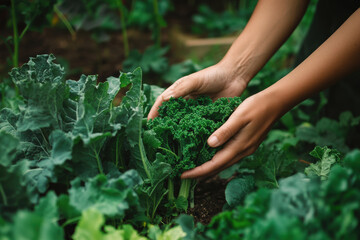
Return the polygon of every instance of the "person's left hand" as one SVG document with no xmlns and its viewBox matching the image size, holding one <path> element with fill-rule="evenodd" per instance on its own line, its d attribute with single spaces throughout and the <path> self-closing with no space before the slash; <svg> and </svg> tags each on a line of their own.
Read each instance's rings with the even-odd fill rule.
<svg viewBox="0 0 360 240">
<path fill-rule="evenodd" d="M 226 122 L 209 137 L 208 141 L 209 147 L 217 147 L 225 144 L 223 148 L 215 154 L 215 156 L 209 161 L 193 169 L 187 171 L 182 174 L 180 178 L 203 178 L 214 175 L 236 163 L 241 159 L 255 152 L 259 145 L 263 141 L 274 122 L 279 118 L 281 113 L 279 104 L 275 102 L 278 100 L 263 91 L 246 99 L 243 103 L 241 103 Z"/>
</svg>

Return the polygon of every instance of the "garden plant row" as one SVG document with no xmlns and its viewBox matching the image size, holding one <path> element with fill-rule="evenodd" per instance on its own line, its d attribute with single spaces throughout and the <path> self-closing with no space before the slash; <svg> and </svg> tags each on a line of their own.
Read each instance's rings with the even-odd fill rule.
<svg viewBox="0 0 360 240">
<path fill-rule="evenodd" d="M 194 206 L 194 191 L 196 180 L 180 180 L 180 174 L 211 159 L 219 148 L 212 149 L 205 142 L 213 131 L 222 125 L 241 102 L 240 98 L 223 98 L 213 101 L 205 96 L 194 99 L 171 99 L 159 108 L 159 117 L 147 122 L 146 116 L 157 96 L 164 90 L 160 87 L 142 83 L 142 73 L 140 67 L 129 73 L 120 73 L 120 77 L 109 77 L 106 82 L 97 83 L 97 76 L 83 76 L 77 81 L 64 79 L 64 68 L 55 63 L 54 55 L 39 55 L 22 66 L 11 71 L 10 76 L 20 94 L 11 99 L 6 99 L 5 107 L 0 111 L 0 240 L 14 239 L 170 239 L 359 239 L 360 199 L 360 150 L 348 148 L 345 137 L 360 120 L 349 112 L 341 114 L 338 122 L 323 117 L 318 125 L 303 124 L 291 130 L 273 130 L 257 152 L 220 175 L 226 177 L 235 176 L 226 187 L 225 194 L 227 203 L 223 212 L 213 218 L 209 225 L 196 224 L 192 216 L 185 213 Z M 300 161 L 293 149 L 300 142 L 307 144 L 318 144 L 306 159 Z M 127 90 L 118 106 L 113 103 L 120 90 Z M 290 129 L 292 114 L 281 120 Z M 289 114 L 299 113 L 299 108 Z M 336 143 L 330 137 L 335 134 Z"/>
</svg>

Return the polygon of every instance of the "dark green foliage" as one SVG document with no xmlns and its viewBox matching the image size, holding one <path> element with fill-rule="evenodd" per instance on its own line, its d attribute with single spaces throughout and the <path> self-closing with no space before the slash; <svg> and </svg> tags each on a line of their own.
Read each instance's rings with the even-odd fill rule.
<svg viewBox="0 0 360 240">
<path fill-rule="evenodd" d="M 187 60 L 185 61 L 177 64 L 171 65 L 172 66 L 168 69 L 169 70 L 162 75 L 163 79 L 168 83 L 173 83 L 177 80 L 192 73 L 199 71 L 204 67 L 195 63 L 195 62 L 191 60 Z"/>
<path fill-rule="evenodd" d="M 137 50 L 132 50 L 129 56 L 123 63 L 123 69 L 126 71 L 133 71 L 135 68 L 140 67 L 144 73 L 160 74 L 164 72 L 168 67 L 168 60 L 164 56 L 168 50 L 168 48 L 161 48 L 154 45 L 149 47 L 142 53 Z"/>
<path fill-rule="evenodd" d="M 50 24 L 53 14 L 53 7 L 57 1 L 55 0 L 46 1 L 42 0 L 34 0 L 30 1 L 15 1 L 15 8 L 17 20 L 18 22 L 22 22 L 29 26 L 30 30 L 41 30 Z"/>
<path fill-rule="evenodd" d="M 330 149 L 327 147 L 321 147 L 317 146 L 311 153 L 310 151 L 310 155 L 316 158 L 317 162 L 309 164 L 311 165 L 305 169 L 305 174 L 309 176 L 318 176 L 322 179 L 320 180 L 325 180 L 327 179 L 332 167 L 337 164 L 341 163 L 340 153 L 336 150 L 332 149 Z"/>
<path fill-rule="evenodd" d="M 260 146 L 258 150 L 252 155 L 246 158 L 238 164 L 238 171 L 247 173 L 246 170 L 254 176 L 255 183 L 257 187 L 274 188 L 279 188 L 278 180 L 281 178 L 287 177 L 295 172 L 294 166 L 297 161 L 297 159 L 291 156 L 287 156 L 285 152 L 281 150 L 274 148 L 268 148 L 264 146 Z"/>
<path fill-rule="evenodd" d="M 240 178 L 236 178 L 230 181 L 227 185 L 225 191 L 225 195 L 226 201 L 229 205 L 230 207 L 234 207 L 240 205 L 244 199 L 250 192 L 254 190 L 255 184 L 253 176 L 245 176 Z"/>
<path fill-rule="evenodd" d="M 5 237 L 4 239 L 31 240 L 47 240 L 49 239 L 60 240 L 64 239 L 64 230 L 56 223 L 59 219 L 59 214 L 56 205 L 57 198 L 54 192 L 50 192 L 44 197 L 43 197 L 33 211 L 21 210 L 16 213 L 13 218 L 13 223 L 9 228 L 7 234 L 8 239 L 5 236 L 1 236 L 1 230 L 0 233 L 0 237 Z M 0 225 L 1 228 L 1 222 Z"/>
<path fill-rule="evenodd" d="M 300 126 L 296 129 L 296 135 L 300 140 L 315 144 L 321 146 L 331 146 L 343 153 L 347 153 L 350 150 L 346 143 L 347 137 L 351 130 L 360 123 L 360 116 L 356 117 L 350 112 L 342 112 L 339 117 L 339 121 L 331 119 L 325 117 L 320 119 L 315 125 L 304 124 Z"/>
<path fill-rule="evenodd" d="M 216 37 L 241 31 L 245 26 L 249 17 L 250 17 L 252 10 L 243 8 L 224 11 L 219 13 L 213 10 L 207 5 L 200 5 L 198 12 L 192 19 L 194 23 L 192 27 L 192 31 L 197 34 L 205 35 L 211 37 Z"/>
<path fill-rule="evenodd" d="M 172 99 L 164 103 L 159 109 L 159 116 L 148 123 L 148 127 L 155 133 L 157 138 L 160 140 L 162 153 L 166 156 L 167 162 L 171 164 L 172 168 L 171 178 L 180 176 L 181 173 L 200 165 L 211 159 L 219 148 L 210 148 L 207 144 L 207 138 L 226 121 L 233 111 L 241 102 L 240 98 L 221 98 L 214 102 L 208 97 L 198 97 L 200 98 L 186 100 L 182 98 Z"/>
<path fill-rule="evenodd" d="M 212 222 L 204 229 L 199 226 L 198 235 L 192 239 L 359 239 L 360 195 L 360 150 L 355 150 L 347 155 L 344 160 L 344 167 L 338 165 L 333 167 L 327 180 L 321 182 L 319 178 L 313 178 L 309 179 L 300 173 L 284 179 L 280 181 L 279 188 L 272 191 L 264 189 L 260 189 L 246 197 L 244 204 L 231 211 L 226 211 L 213 218 Z"/>
</svg>

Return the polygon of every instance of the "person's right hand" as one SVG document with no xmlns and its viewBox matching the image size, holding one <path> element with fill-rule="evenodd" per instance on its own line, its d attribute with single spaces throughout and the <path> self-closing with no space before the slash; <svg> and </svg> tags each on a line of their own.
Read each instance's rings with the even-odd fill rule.
<svg viewBox="0 0 360 240">
<path fill-rule="evenodd" d="M 208 95 L 214 100 L 215 100 L 221 97 L 229 97 L 240 96 L 246 87 L 250 79 L 245 75 L 245 71 L 242 69 L 237 69 L 221 62 L 217 64 L 179 79 L 168 88 L 157 98 L 148 115 L 148 119 L 155 118 L 158 114 L 158 109 L 164 101 L 168 101 L 172 97 L 176 98 L 180 97 L 189 98 L 194 98 L 200 95 Z"/>
</svg>

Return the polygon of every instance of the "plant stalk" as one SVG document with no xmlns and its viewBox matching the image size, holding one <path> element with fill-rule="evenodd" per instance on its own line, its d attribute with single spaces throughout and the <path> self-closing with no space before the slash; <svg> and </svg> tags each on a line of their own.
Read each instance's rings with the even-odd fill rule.
<svg viewBox="0 0 360 240">
<path fill-rule="evenodd" d="M 178 157 L 175 153 L 168 149 L 162 147 L 158 147 L 158 148 L 171 154 L 174 156 L 175 156 L 176 159 L 178 159 Z"/>
<path fill-rule="evenodd" d="M 100 174 L 104 174 L 102 166 L 101 161 L 97 152 L 94 150 L 95 155 L 98 167 Z"/>
<path fill-rule="evenodd" d="M 174 192 L 174 183 L 170 178 L 168 181 L 168 200 L 173 200 L 175 199 Z"/>
<path fill-rule="evenodd" d="M 17 22 L 16 18 L 15 9 L 15 0 L 11 0 L 11 13 L 13 29 L 13 41 L 14 45 L 13 60 L 13 67 L 18 67 L 18 63 L 19 47 L 19 39 Z"/>
<path fill-rule="evenodd" d="M 181 182 L 181 184 L 178 197 L 182 196 L 183 197 L 187 200 L 190 194 L 191 186 L 193 185 L 193 181 L 195 180 L 192 179 L 182 179 Z"/>
<path fill-rule="evenodd" d="M 64 15 L 59 9 L 57 5 L 53 5 L 55 6 L 53 7 L 54 11 L 63 23 L 67 29 L 70 33 L 73 41 L 74 40 L 76 39 L 76 33 L 74 29 L 73 28 L 70 23 Z"/>
<path fill-rule="evenodd" d="M 68 225 L 71 224 L 78 222 L 81 218 L 81 216 L 77 217 L 75 217 L 71 219 L 67 220 L 64 224 L 63 223 L 61 227 L 63 228 Z"/>
<path fill-rule="evenodd" d="M 129 43 L 128 39 L 126 26 L 125 17 L 124 4 L 123 6 L 122 0 L 118 0 L 116 1 L 119 9 L 121 21 L 122 31 L 123 41 L 125 57 L 128 57 L 129 53 Z"/>
<path fill-rule="evenodd" d="M 1 183 L 0 184 L 0 193 L 3 200 L 4 205 L 7 206 L 8 205 L 7 198 Z"/>
<path fill-rule="evenodd" d="M 160 47 L 161 45 L 161 41 L 160 37 L 161 33 L 161 20 L 158 7 L 158 0 L 153 0 L 153 4 L 155 19 L 156 20 L 155 25 L 155 43 L 157 47 Z"/>
</svg>

